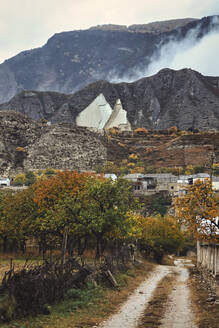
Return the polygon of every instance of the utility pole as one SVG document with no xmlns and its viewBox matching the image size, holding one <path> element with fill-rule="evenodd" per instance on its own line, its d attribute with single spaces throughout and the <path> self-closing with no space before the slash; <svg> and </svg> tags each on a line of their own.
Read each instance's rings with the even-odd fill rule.
<svg viewBox="0 0 219 328">
<path fill-rule="evenodd" d="M 213 151 L 210 158 L 210 180 L 212 184 L 213 172 L 213 165 L 215 160 L 215 156 L 214 145 L 213 147 Z"/>
</svg>

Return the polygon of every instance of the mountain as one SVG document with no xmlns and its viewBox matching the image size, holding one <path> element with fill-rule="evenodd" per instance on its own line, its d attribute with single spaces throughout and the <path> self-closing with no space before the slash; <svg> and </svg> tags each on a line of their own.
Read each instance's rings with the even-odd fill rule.
<svg viewBox="0 0 219 328">
<path fill-rule="evenodd" d="M 123 108 L 127 113 L 127 118 L 132 127 L 143 127 L 151 129 L 164 129 L 172 126 L 176 126 L 182 130 L 186 130 L 190 128 L 197 128 L 201 130 L 219 130 L 219 77 L 213 77 L 205 76 L 191 69 L 184 69 L 176 71 L 169 69 L 163 69 L 155 75 L 141 79 L 132 83 L 121 83 L 115 84 L 105 81 L 98 81 L 91 84 L 72 95 L 68 95 L 52 92 L 24 91 L 14 97 L 7 103 L 0 105 L 0 110 L 8 110 L 12 109 L 27 115 L 36 120 L 44 118 L 53 123 L 64 122 L 73 123 L 75 126 L 79 115 L 93 102 L 97 102 L 97 108 L 100 105 L 97 98 L 102 94 L 107 104 L 113 109 L 117 100 L 120 99 Z M 87 123 L 83 121 L 85 126 L 92 126 Z"/>
<path fill-rule="evenodd" d="M 190 37 L 192 31 L 197 30 L 194 42 L 206 35 L 209 31 L 219 25 L 214 16 L 210 16 L 199 20 L 192 19 L 176 20 L 140 25 L 133 25 L 128 27 L 115 25 L 107 25 L 94 27 L 87 30 L 79 30 L 54 34 L 43 47 L 22 52 L 6 61 L 0 65 L 0 103 L 6 102 L 16 94 L 23 90 L 50 91 L 65 93 L 72 93 L 80 89 L 89 83 L 99 80 L 111 80 L 115 79 L 123 80 L 124 76 L 128 79 L 133 79 L 136 71 L 145 70 L 153 58 L 158 55 L 162 46 L 172 40 L 179 41 Z"/>
<path fill-rule="evenodd" d="M 97 165 L 101 165 L 107 160 L 107 150 L 100 140 L 100 136 L 85 128 L 79 127 L 74 127 L 70 124 L 59 124 L 50 126 L 34 121 L 20 113 L 9 111 L 0 111 L 0 175 L 8 176 L 12 176 L 16 173 L 31 170 L 35 170 L 45 168 L 58 168 L 63 170 L 67 169 L 78 170 L 93 170 Z"/>
<path fill-rule="evenodd" d="M 144 131 L 137 129 L 137 131 L 126 131 L 102 135 L 84 127 L 75 127 L 71 124 L 67 123 L 56 124 L 49 126 L 47 124 L 34 121 L 20 113 L 9 111 L 0 111 L 0 176 L 7 176 L 14 177 L 18 172 L 23 172 L 49 168 L 65 170 L 94 170 L 98 167 L 102 167 L 106 161 L 114 162 L 118 167 L 129 161 L 131 154 L 135 154 L 140 161 L 140 166 L 157 168 L 164 167 L 176 167 L 180 166 L 185 167 L 189 165 L 198 166 L 202 166 L 209 170 L 212 164 L 212 156 L 214 155 L 215 164 L 219 162 L 219 132 L 206 132 L 196 133 L 172 130 L 174 131 L 161 130 L 157 131 L 152 130 Z"/>
</svg>

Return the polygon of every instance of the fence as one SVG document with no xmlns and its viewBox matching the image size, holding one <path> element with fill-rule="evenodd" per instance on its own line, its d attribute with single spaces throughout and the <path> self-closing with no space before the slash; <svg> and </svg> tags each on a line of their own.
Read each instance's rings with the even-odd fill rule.
<svg viewBox="0 0 219 328">
<path fill-rule="evenodd" d="M 200 266 L 208 270 L 214 277 L 219 278 L 219 244 L 217 243 L 214 244 L 206 243 L 199 241 L 197 243 L 197 261 Z"/>
</svg>

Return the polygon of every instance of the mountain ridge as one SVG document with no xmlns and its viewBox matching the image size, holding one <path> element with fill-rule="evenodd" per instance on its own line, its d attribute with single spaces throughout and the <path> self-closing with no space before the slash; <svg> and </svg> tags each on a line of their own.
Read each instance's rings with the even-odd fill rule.
<svg viewBox="0 0 219 328">
<path fill-rule="evenodd" d="M 75 125 L 77 116 L 88 106 L 102 93 L 112 109 L 119 98 L 123 107 L 127 112 L 127 118 L 133 128 L 140 127 L 158 129 L 163 129 L 174 126 L 182 130 L 186 130 L 190 128 L 197 128 L 201 130 L 219 130 L 219 77 L 213 77 L 205 76 L 200 73 L 190 69 L 173 70 L 171 69 L 164 69 L 152 76 L 144 78 L 132 83 L 112 83 L 103 80 L 92 83 L 76 93 L 67 95 L 54 92 L 24 91 L 13 98 L 7 103 L 0 105 L 0 110 L 8 110 L 12 109 L 27 115 L 35 120 L 46 119 L 53 123 L 66 122 L 70 122 Z"/>
<path fill-rule="evenodd" d="M 158 33 L 147 32 L 149 33 L 122 31 L 101 30 L 96 29 L 80 30 L 58 33 L 49 38 L 45 45 L 40 48 L 24 51 L 0 64 L 0 103 L 6 102 L 19 92 L 23 90 L 52 91 L 67 93 L 72 93 L 92 82 L 103 79 L 112 80 L 116 74 L 119 79 L 123 79 L 125 75 L 132 80 L 135 71 L 144 69 L 150 64 L 152 57 L 156 55 L 159 51 L 160 47 L 166 43 L 171 39 L 180 40 L 184 39 L 192 30 L 198 27 L 197 40 L 203 37 L 213 28 L 219 27 L 214 15 L 197 20 L 193 20 L 184 25 L 169 31 Z"/>
</svg>

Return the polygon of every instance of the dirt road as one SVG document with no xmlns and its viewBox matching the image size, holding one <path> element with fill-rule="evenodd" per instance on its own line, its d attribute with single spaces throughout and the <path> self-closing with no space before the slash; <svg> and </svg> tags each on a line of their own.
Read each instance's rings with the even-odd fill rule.
<svg viewBox="0 0 219 328">
<path fill-rule="evenodd" d="M 170 300 L 166 306 L 165 314 L 162 320 L 161 328 L 195 328 L 193 315 L 190 304 L 190 299 L 189 288 L 187 285 L 187 281 L 189 276 L 188 269 L 183 265 L 185 264 L 183 260 L 179 260 L 175 262 L 175 267 L 167 266 L 157 266 L 155 270 L 151 274 L 128 299 L 118 312 L 100 325 L 99 328 L 137 328 L 139 320 L 147 306 L 150 306 L 149 303 L 153 297 L 153 293 L 161 279 L 175 271 L 179 274 L 176 283 L 170 296 Z"/>
<path fill-rule="evenodd" d="M 168 302 L 164 318 L 163 317 L 161 328 L 195 328 L 196 326 L 194 323 L 194 317 L 193 313 L 191 309 L 190 292 L 187 282 L 189 277 L 189 273 L 187 268 L 183 265 L 189 265 L 189 263 L 182 260 L 179 260 L 175 262 L 176 266 L 175 270 L 179 274 L 176 281 L 176 285 L 173 290 L 170 296 L 170 301 Z"/>
</svg>

